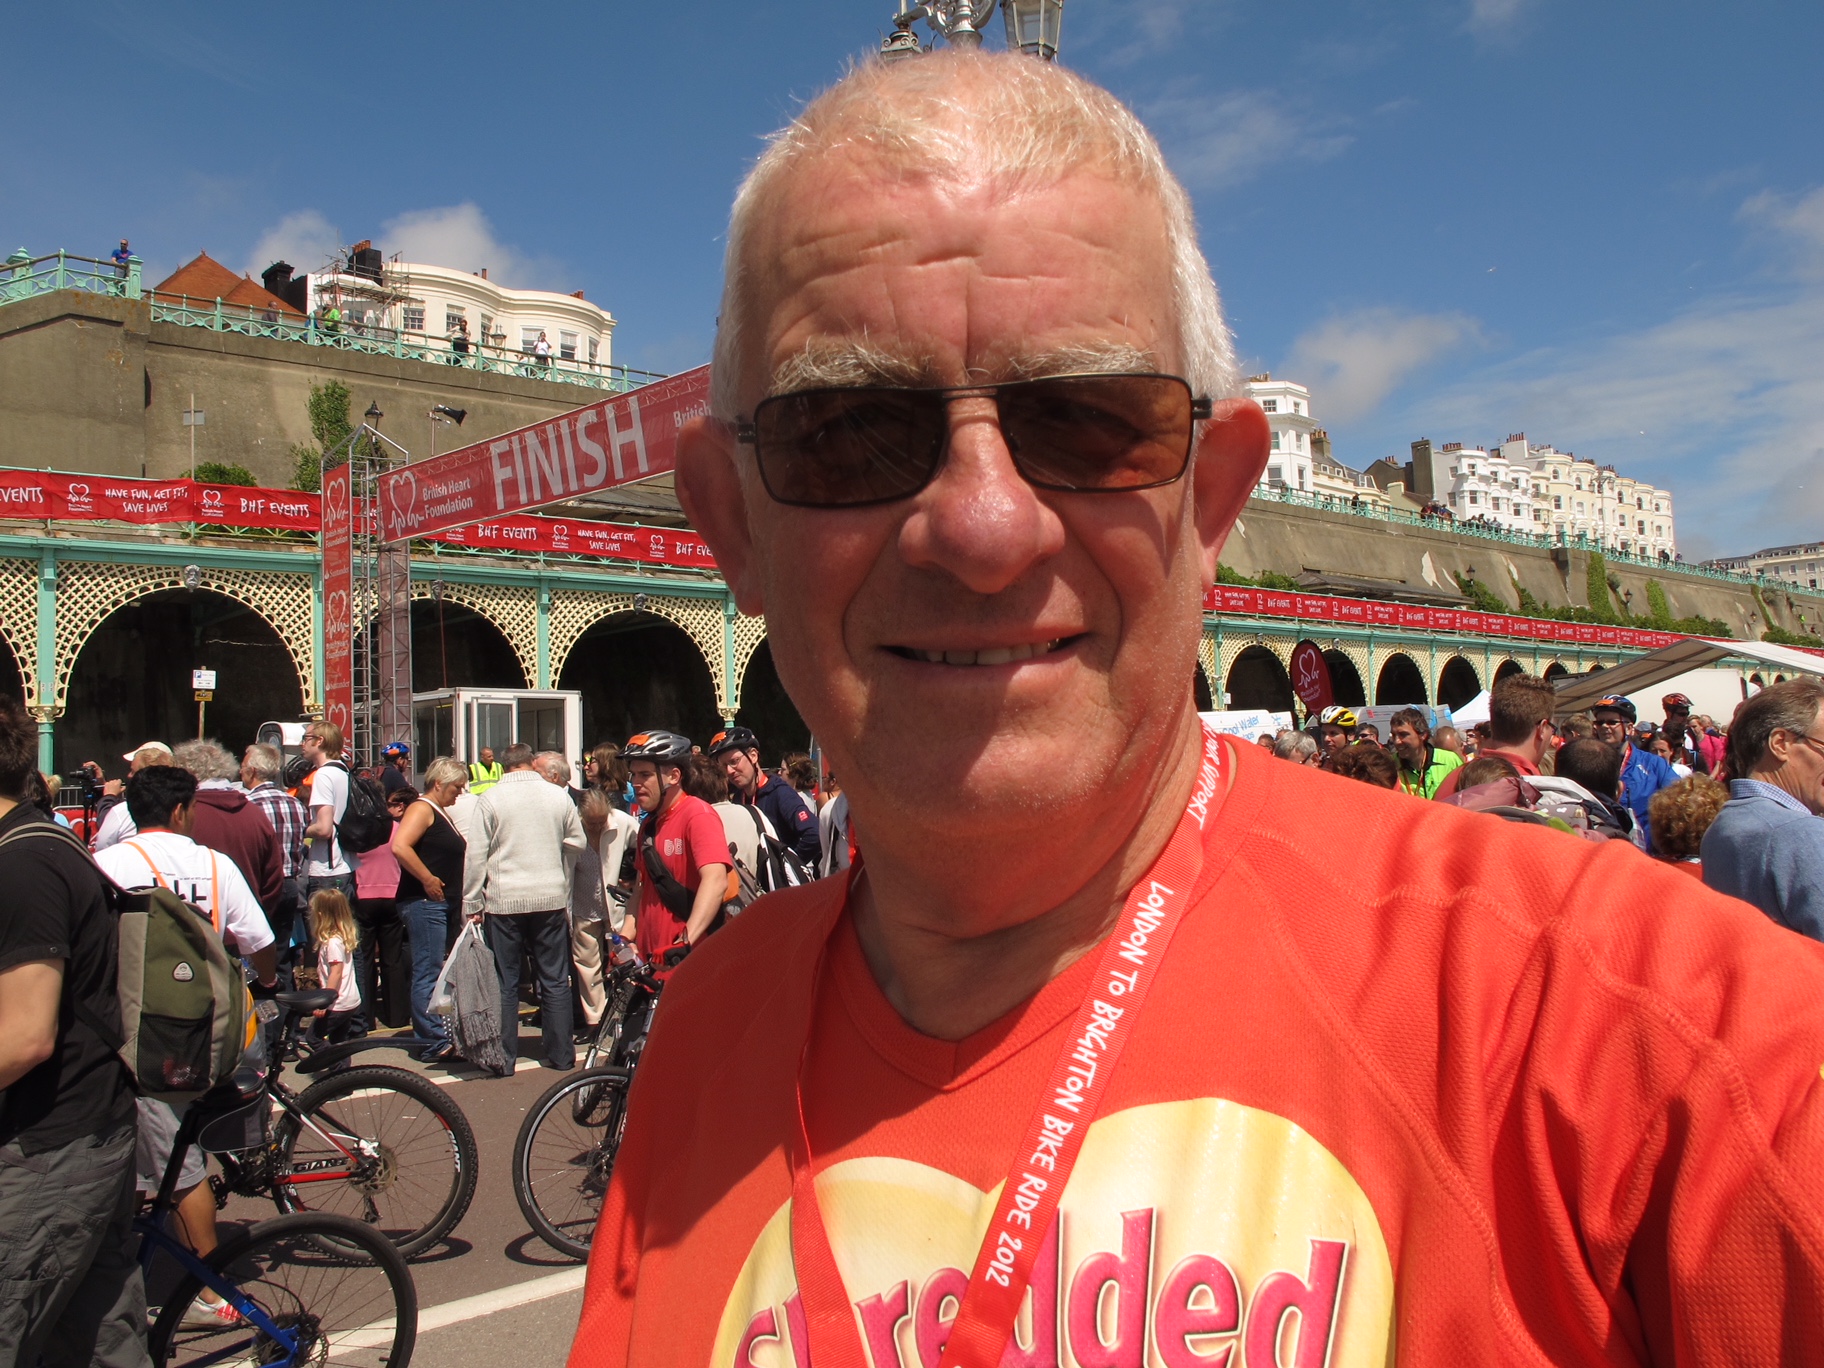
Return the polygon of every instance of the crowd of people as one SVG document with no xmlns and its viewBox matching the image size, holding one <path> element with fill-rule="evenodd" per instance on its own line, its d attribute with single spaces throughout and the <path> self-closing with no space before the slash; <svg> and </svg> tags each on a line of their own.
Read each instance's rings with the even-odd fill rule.
<svg viewBox="0 0 1824 1368">
<path fill-rule="evenodd" d="M 1555 717 L 1553 684 L 1539 677 L 1515 673 L 1497 682 L 1489 697 L 1489 719 L 1463 730 L 1447 725 L 1433 729 L 1423 708 L 1405 707 L 1390 718 L 1387 744 L 1346 705 L 1325 706 L 1304 729 L 1258 738 L 1276 757 L 1424 799 L 1575 833 L 1595 841 L 1621 840 L 1758 907 L 1781 925 L 1824 940 L 1824 830 L 1800 819 L 1824 815 L 1822 738 L 1811 740 L 1823 688 L 1808 678 L 1776 684 L 1743 701 L 1726 728 L 1707 715 L 1693 715 L 1692 699 L 1680 692 L 1661 698 L 1662 722 L 1643 720 L 1629 697 L 1607 695 L 1586 711 Z"/>
<path fill-rule="evenodd" d="M 467 762 L 438 756 L 414 776 L 408 744 L 392 742 L 372 769 L 351 765 L 340 729 L 320 720 L 304 728 L 300 758 L 257 743 L 236 758 L 214 740 L 148 741 L 123 755 L 128 774 L 109 780 L 98 762 L 82 766 L 91 803 L 72 811 L 57 808 L 58 779 L 35 769 L 36 727 L 15 703 L 0 699 L 0 836 L 31 822 L 61 825 L 88 845 L 13 840 L 0 853 L 0 885 L 28 892 L 0 928 L 0 1236 L 22 1238 L 0 1262 L 36 1271 L 28 1295 L 0 1309 L 0 1361 L 43 1350 L 62 1363 L 71 1345 L 88 1345 L 98 1362 L 143 1363 L 144 1298 L 125 1229 L 136 1197 L 156 1191 L 178 1135 L 178 1113 L 161 1100 L 133 1096 L 106 1040 L 118 1027 L 115 950 L 102 875 L 123 889 L 164 886 L 205 913 L 264 990 L 316 986 L 335 994 L 310 1023 L 306 1041 L 281 1039 L 275 1022 L 264 1044 L 271 1058 L 389 1028 L 411 1028 L 425 1062 L 455 1062 L 447 1018 L 430 1010 L 435 980 L 465 920 L 477 921 L 496 962 L 507 1072 L 515 1067 L 522 1015 L 535 1014 L 543 1067 L 569 1070 L 605 1012 L 603 969 L 621 939 L 671 964 L 773 882 L 767 862 L 787 861 L 800 881 L 847 865 L 840 791 L 801 753 L 767 769 L 753 731 L 728 727 L 703 747 L 668 731 L 596 746 L 575 775 L 566 757 L 517 743 Z M 187 1243 L 204 1255 L 215 1247 L 215 1203 L 200 1150 L 190 1150 L 179 1181 L 177 1211 Z M 348 848 L 350 804 L 385 809 L 379 840 Z M 206 1290 L 188 1316 L 232 1321 L 236 1313 Z M 59 1211 L 54 1242 L 22 1235 Z M 679 887 L 691 908 L 675 916 L 662 884 Z"/>
</svg>

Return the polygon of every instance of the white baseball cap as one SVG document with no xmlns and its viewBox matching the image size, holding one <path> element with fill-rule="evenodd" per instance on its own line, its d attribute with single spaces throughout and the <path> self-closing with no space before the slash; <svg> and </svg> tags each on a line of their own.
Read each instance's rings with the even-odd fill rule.
<svg viewBox="0 0 1824 1368">
<path fill-rule="evenodd" d="M 124 753 L 122 759 L 131 762 L 139 752 L 145 750 L 156 750 L 168 756 L 172 754 L 171 748 L 161 741 L 153 740 L 145 743 L 131 751 Z"/>
</svg>

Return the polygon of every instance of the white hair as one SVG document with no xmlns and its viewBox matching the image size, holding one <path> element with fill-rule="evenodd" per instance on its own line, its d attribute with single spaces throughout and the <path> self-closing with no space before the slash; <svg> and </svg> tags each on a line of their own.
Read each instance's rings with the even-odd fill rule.
<svg viewBox="0 0 1824 1368">
<path fill-rule="evenodd" d="M 1221 399 L 1241 393 L 1240 378 L 1215 283 L 1199 246 L 1191 203 L 1149 131 L 1116 96 L 1063 67 L 1014 53 L 965 53 L 944 50 L 904 62 L 865 61 L 776 134 L 739 189 L 731 212 L 722 302 L 712 368 L 712 408 L 725 421 L 739 413 L 743 350 L 749 343 L 748 295 L 758 264 L 747 259 L 755 221 L 794 167 L 842 148 L 861 148 L 900 174 L 937 178 L 980 177 L 1031 185 L 1054 183 L 1072 171 L 1091 168 L 1154 196 L 1161 205 L 1169 247 L 1183 371 L 1195 393 Z"/>
</svg>

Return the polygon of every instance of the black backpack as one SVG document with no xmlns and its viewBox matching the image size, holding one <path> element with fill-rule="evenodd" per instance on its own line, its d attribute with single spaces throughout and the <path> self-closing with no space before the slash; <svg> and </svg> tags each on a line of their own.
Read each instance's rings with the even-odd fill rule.
<svg viewBox="0 0 1824 1368">
<path fill-rule="evenodd" d="M 353 774 L 345 763 L 329 762 L 348 775 L 348 795 L 344 812 L 336 827 L 336 838 L 345 856 L 363 854 L 390 842 L 393 824 L 380 783 L 369 776 Z"/>
<path fill-rule="evenodd" d="M 753 871 L 761 892 L 772 892 L 809 883 L 814 876 L 806 867 L 798 854 L 779 839 L 758 807 L 753 805 L 742 805 L 755 824 L 758 836 L 757 859 L 760 868 Z"/>
</svg>

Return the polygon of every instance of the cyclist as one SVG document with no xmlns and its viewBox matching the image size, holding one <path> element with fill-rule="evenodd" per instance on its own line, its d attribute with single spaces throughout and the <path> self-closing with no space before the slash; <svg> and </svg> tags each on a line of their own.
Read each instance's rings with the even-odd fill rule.
<svg viewBox="0 0 1824 1368">
<path fill-rule="evenodd" d="M 693 743 L 677 733 L 655 730 L 634 734 L 621 752 L 640 807 L 647 815 L 639 834 L 634 942 L 644 957 L 657 963 L 673 947 L 694 945 L 718 925 L 731 865 L 723 826 L 710 805 L 683 790 L 683 767 L 689 763 Z"/>
<path fill-rule="evenodd" d="M 1594 736 L 1621 752 L 1621 801 L 1633 814 L 1639 828 L 1647 834 L 1647 851 L 1652 852 L 1648 817 L 1651 800 L 1655 794 L 1677 782 L 1678 776 L 1669 763 L 1657 755 L 1632 743 L 1631 733 L 1638 719 L 1636 707 L 1628 697 L 1609 694 L 1592 707 Z"/>
<path fill-rule="evenodd" d="M 412 787 L 410 772 L 410 745 L 404 741 L 396 740 L 383 747 L 383 764 L 378 777 L 385 793 L 390 796 L 395 791 Z"/>
<path fill-rule="evenodd" d="M 809 810 L 802 795 L 785 780 L 767 776 L 760 767 L 758 737 L 746 727 L 729 727 L 712 737 L 707 750 L 710 757 L 719 761 L 728 780 L 732 799 L 764 811 L 777 837 L 800 858 L 806 869 L 816 871 L 822 858 L 821 835 L 816 815 Z"/>
<path fill-rule="evenodd" d="M 1335 756 L 1353 741 L 1358 722 L 1356 715 L 1351 709 L 1340 705 L 1332 705 L 1324 708 L 1318 716 L 1316 728 L 1320 749 L 1326 756 Z"/>
</svg>

